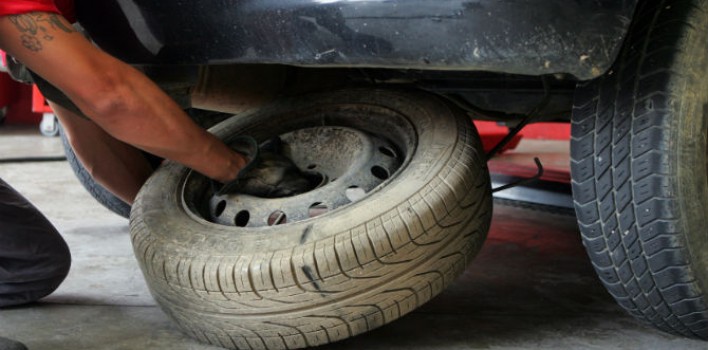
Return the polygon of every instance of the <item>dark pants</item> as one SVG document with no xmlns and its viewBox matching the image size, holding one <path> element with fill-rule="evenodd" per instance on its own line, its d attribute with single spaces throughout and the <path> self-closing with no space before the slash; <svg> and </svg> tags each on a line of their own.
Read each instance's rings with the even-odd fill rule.
<svg viewBox="0 0 708 350">
<path fill-rule="evenodd" d="M 52 225 L 33 205 L 0 178 L 0 307 L 24 304 L 35 301 L 53 292 L 65 278 L 70 268 L 71 259 L 68 247 L 64 240 Z"/>
</svg>

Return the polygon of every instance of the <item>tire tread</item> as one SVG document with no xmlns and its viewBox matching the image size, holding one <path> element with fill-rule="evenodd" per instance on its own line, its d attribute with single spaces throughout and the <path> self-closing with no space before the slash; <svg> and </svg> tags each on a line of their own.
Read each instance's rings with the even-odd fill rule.
<svg viewBox="0 0 708 350">
<path fill-rule="evenodd" d="M 623 51 L 611 73 L 595 81 L 581 84 L 577 89 L 572 121 L 571 158 L 574 198 L 583 241 L 594 267 L 608 291 L 627 312 L 645 322 L 667 332 L 708 339 L 708 310 L 705 297 L 693 275 L 682 233 L 677 230 L 679 220 L 675 196 L 668 184 L 673 181 L 669 157 L 670 138 L 667 130 L 674 108 L 668 101 L 678 98 L 669 88 L 673 79 L 681 79 L 686 74 L 671 67 L 672 58 L 683 53 L 674 43 L 683 36 L 683 31 L 695 31 L 694 16 L 687 19 L 676 18 L 676 10 L 680 14 L 702 12 L 706 7 L 704 1 L 665 1 L 641 1 Z M 659 47 L 649 47 L 654 40 L 659 41 Z"/>
<path fill-rule="evenodd" d="M 365 223 L 317 241 L 307 242 L 288 251 L 277 251 L 270 255 L 242 257 L 232 266 L 225 265 L 223 261 L 210 261 L 197 256 L 184 258 L 191 277 L 188 281 L 171 275 L 181 273 L 165 269 L 158 271 L 149 266 L 159 266 L 171 258 L 159 253 L 152 258 L 146 258 L 146 253 L 159 243 L 140 213 L 148 211 L 140 200 L 136 201 L 131 221 L 131 232 L 136 255 L 148 263 L 143 264 L 147 279 L 163 290 L 155 298 L 185 331 L 206 342 L 235 349 L 284 349 L 317 346 L 360 334 L 388 323 L 410 312 L 441 292 L 466 266 L 479 249 L 489 227 L 492 199 L 489 179 L 480 142 L 470 121 L 456 110 L 449 109 L 456 117 L 458 131 L 456 145 L 438 174 L 431 177 L 415 195 L 400 200 L 392 209 Z M 231 317 L 228 329 L 214 324 L 208 316 Z M 185 313 L 173 293 L 197 306 Z M 215 282 L 205 278 L 207 274 L 221 277 Z M 232 300 L 237 298 L 239 303 L 225 303 L 224 299 Z M 205 336 L 206 329 L 214 336 Z M 222 268 L 229 272 L 219 274 Z M 233 283 L 236 293 L 230 290 Z"/>
</svg>

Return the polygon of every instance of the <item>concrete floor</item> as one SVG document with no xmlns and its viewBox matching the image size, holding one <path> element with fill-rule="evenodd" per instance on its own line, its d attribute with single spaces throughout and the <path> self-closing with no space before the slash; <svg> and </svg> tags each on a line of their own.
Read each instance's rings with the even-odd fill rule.
<svg viewBox="0 0 708 350">
<path fill-rule="evenodd" d="M 442 294 L 418 310 L 392 324 L 364 335 L 322 348 L 331 349 L 616 349 L 707 349 L 708 343 L 668 335 L 643 326 L 621 311 L 598 282 L 581 245 L 574 218 L 504 206 L 497 206 L 491 231 L 486 245 L 461 278 Z M 130 246 L 127 221 L 102 208 L 82 188 L 65 162 L 0 164 L 0 177 L 13 185 L 43 211 L 62 233 L 70 246 L 74 260 L 71 272 L 64 284 L 51 296 L 34 305 L 0 310 L 0 335 L 24 341 L 31 350 L 100 349 L 213 349 L 183 336 L 154 303 L 143 280 Z M 61 154 L 59 140 L 42 137 L 32 129 L 13 130 L 0 127 L 0 159 L 8 157 Z"/>
</svg>

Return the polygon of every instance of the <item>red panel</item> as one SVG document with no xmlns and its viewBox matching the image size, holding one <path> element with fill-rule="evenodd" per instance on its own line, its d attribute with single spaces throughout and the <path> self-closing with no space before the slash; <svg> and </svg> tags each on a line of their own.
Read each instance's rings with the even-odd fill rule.
<svg viewBox="0 0 708 350">
<path fill-rule="evenodd" d="M 0 108 L 5 107 L 12 103 L 16 98 L 17 93 L 16 88 L 17 83 L 12 80 L 8 74 L 4 73 L 0 73 Z"/>
<path fill-rule="evenodd" d="M 32 112 L 32 89 L 30 85 L 14 83 L 12 89 L 16 97 L 9 102 L 5 123 L 10 124 L 39 124 L 43 114 Z"/>
<path fill-rule="evenodd" d="M 473 121 L 480 135 L 485 153 L 489 152 L 507 135 L 509 131 L 507 127 L 501 126 L 495 122 L 485 121 Z M 517 146 L 521 139 L 521 135 L 516 135 L 501 151 L 500 153 L 513 149 Z"/>
<path fill-rule="evenodd" d="M 39 90 L 36 85 L 32 85 L 32 112 L 37 113 L 51 113 L 53 112 L 51 108 L 46 102 L 44 97 Z"/>
<path fill-rule="evenodd" d="M 521 133 L 524 138 L 555 140 L 569 140 L 570 136 L 570 123 L 539 123 L 528 125 Z"/>
<path fill-rule="evenodd" d="M 513 138 L 511 142 L 502 150 L 502 152 L 514 149 L 518 144 L 522 138 L 531 139 L 558 140 L 569 140 L 570 136 L 570 123 L 536 123 L 527 126 L 522 130 L 520 134 Z M 473 121 L 482 139 L 483 146 L 485 151 L 489 151 L 508 134 L 509 128 L 500 125 L 496 122 L 486 121 Z"/>
</svg>

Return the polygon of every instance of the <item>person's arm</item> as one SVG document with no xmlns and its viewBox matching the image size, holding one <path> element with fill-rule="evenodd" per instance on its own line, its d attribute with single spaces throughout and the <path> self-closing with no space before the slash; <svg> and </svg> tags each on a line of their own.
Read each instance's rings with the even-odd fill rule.
<svg viewBox="0 0 708 350">
<path fill-rule="evenodd" d="M 65 135 L 76 156 L 94 180 L 123 201 L 132 205 L 139 190 L 152 173 L 153 169 L 143 153 L 136 148 L 112 137 L 92 121 L 85 119 L 50 101 L 48 102 L 60 121 Z"/>
<path fill-rule="evenodd" d="M 0 17 L 0 47 L 61 90 L 90 118 L 115 138 L 149 152 L 180 163 L 218 181 L 227 182 L 235 178 L 246 161 L 243 156 L 230 149 L 215 137 L 199 127 L 166 95 L 153 83 L 140 72 L 96 48 L 74 30 L 64 18 L 57 14 L 36 12 L 20 15 Z"/>
</svg>

